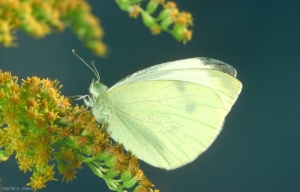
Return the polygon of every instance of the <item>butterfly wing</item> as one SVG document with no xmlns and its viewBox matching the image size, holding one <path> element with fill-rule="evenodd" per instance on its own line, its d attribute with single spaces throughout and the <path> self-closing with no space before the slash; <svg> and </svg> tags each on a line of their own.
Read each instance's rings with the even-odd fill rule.
<svg viewBox="0 0 300 192">
<path fill-rule="evenodd" d="M 237 79 L 230 75 L 221 71 L 209 68 L 172 68 L 164 70 L 155 70 L 142 74 L 130 77 L 126 83 L 120 83 L 107 91 L 107 103 L 109 103 L 110 114 L 107 129 L 113 139 L 123 144 L 126 150 L 130 151 L 140 159 L 154 166 L 170 170 L 184 165 L 192 161 L 208 148 L 215 139 L 220 131 L 225 117 L 226 116 L 241 90 L 241 84 Z M 132 81 L 132 77 L 137 79 Z"/>
</svg>

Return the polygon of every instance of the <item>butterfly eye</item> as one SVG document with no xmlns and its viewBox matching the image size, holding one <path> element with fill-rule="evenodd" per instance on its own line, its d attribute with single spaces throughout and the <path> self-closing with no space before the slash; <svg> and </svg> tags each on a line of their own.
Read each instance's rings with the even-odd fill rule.
<svg viewBox="0 0 300 192">
<path fill-rule="evenodd" d="M 101 84 L 98 82 L 94 82 L 93 85 L 93 91 L 95 92 L 99 92 L 101 89 Z"/>
</svg>

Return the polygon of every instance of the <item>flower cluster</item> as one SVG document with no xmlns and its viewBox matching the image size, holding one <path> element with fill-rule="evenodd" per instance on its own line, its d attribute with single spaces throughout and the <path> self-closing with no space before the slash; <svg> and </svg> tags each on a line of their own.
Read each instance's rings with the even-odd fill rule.
<svg viewBox="0 0 300 192">
<path fill-rule="evenodd" d="M 162 30 L 163 31 L 167 32 L 173 35 L 176 40 L 181 41 L 185 44 L 192 39 L 192 32 L 189 28 L 193 25 L 193 19 L 191 14 L 187 12 L 180 12 L 175 3 L 170 1 L 165 3 L 165 0 L 149 0 L 147 4 L 146 9 L 141 9 L 141 3 L 145 1 L 141 0 L 116 0 L 118 5 L 121 10 L 128 12 L 130 17 L 137 18 L 141 14 L 143 21 L 145 26 L 149 28 L 154 35 L 160 34 Z M 157 17 L 152 16 L 151 14 L 155 13 L 160 5 L 162 8 Z"/>
<path fill-rule="evenodd" d="M 61 87 L 57 81 L 35 77 L 28 78 L 23 81 L 21 85 L 17 84 L 17 77 L 13 77 L 10 72 L 2 72 L 0 69 L 0 162 L 7 160 L 9 156 L 14 155 L 19 165 L 19 169 L 25 172 L 30 171 L 32 175 L 28 184 L 36 190 L 46 187 L 46 182 L 56 179 L 54 169 L 55 165 L 66 182 L 72 181 L 76 176 L 77 170 L 82 168 L 82 163 L 86 163 L 96 175 L 104 179 L 110 189 L 116 191 L 122 191 L 127 188 L 135 187 L 134 191 L 152 191 L 153 184 L 148 180 L 140 169 L 136 157 L 128 153 L 124 153 L 122 147 L 117 144 L 112 144 L 106 131 L 98 125 L 92 115 L 82 106 L 71 107 L 70 99 L 61 96 L 59 90 Z"/>
<path fill-rule="evenodd" d="M 14 35 L 16 31 L 20 29 L 24 31 L 28 34 L 37 38 L 41 38 L 50 33 L 54 30 L 60 32 L 64 30 L 67 27 L 71 28 L 73 32 L 77 35 L 79 39 L 83 41 L 86 47 L 99 56 L 105 56 L 107 52 L 107 46 L 102 41 L 104 34 L 103 30 L 97 18 L 91 14 L 91 9 L 85 0 L 49 0 L 45 1 L 41 0 L 28 0 L 24 1 L 16 0 L 0 0 L 0 44 L 6 47 L 12 46 L 16 46 L 16 38 Z"/>
</svg>

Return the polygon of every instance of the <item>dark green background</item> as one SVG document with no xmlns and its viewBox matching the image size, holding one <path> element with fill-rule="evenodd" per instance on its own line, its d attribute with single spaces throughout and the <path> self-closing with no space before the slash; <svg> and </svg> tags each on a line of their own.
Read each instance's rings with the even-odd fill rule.
<svg viewBox="0 0 300 192">
<path fill-rule="evenodd" d="M 107 59 L 103 60 L 92 55 L 71 32 L 67 30 L 61 34 L 52 34 L 40 40 L 36 40 L 18 31 L 18 48 L 0 49 L 0 69 L 10 71 L 21 79 L 34 75 L 45 78 L 58 79 L 64 86 L 62 90 L 63 95 L 82 95 L 88 93 L 88 87 L 91 81 L 95 77 L 92 72 L 77 59 L 71 52 L 73 48 L 88 62 L 94 59 L 101 76 L 101 81 L 110 87 L 122 78 L 136 71 L 152 65 L 174 60 L 202 56 L 218 59 L 233 65 L 238 70 L 238 78 L 243 84 L 242 93 L 226 119 L 224 128 L 220 135 L 210 148 L 194 162 L 176 170 L 170 171 L 161 170 L 142 163 L 141 166 L 145 173 L 162 192 L 198 191 L 205 192 L 227 192 L 240 191 L 244 192 L 287 191 L 300 191 L 300 142 L 299 137 L 300 129 L 299 96 L 300 92 L 299 85 L 300 18 L 298 1 L 253 1 L 176 0 L 180 9 L 191 12 L 194 17 L 194 29 L 193 40 L 184 46 L 176 41 L 168 34 L 153 36 L 142 24 L 141 20 L 130 19 L 125 12 L 120 11 L 113 0 L 90 1 L 93 8 L 93 13 L 99 17 L 106 34 L 104 41 L 110 46 L 110 53 Z M 77 191 L 108 191 L 107 187 L 103 180 L 98 178 L 86 166 L 77 173 L 77 179 L 67 184 L 60 182 L 61 176 L 57 177 L 59 181 L 47 182 L 47 188 L 40 191 L 50 192 Z M 29 180 L 29 173 L 24 174 L 19 169 L 13 157 L 6 162 L 0 164 L 1 186 L 6 187 L 23 187 Z"/>
</svg>

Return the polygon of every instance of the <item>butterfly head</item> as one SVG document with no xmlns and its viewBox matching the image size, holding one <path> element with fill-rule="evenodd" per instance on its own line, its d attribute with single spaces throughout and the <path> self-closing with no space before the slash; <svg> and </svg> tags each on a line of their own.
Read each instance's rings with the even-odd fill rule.
<svg viewBox="0 0 300 192">
<path fill-rule="evenodd" d="M 106 88 L 108 87 L 104 85 L 97 80 L 96 81 L 93 79 L 90 85 L 89 90 L 90 95 L 93 100 L 93 98 L 95 99 L 100 95 L 104 94 L 108 88 Z"/>
<path fill-rule="evenodd" d="M 84 100 L 85 105 L 88 107 L 92 107 L 96 101 L 97 98 L 101 95 L 101 96 L 104 95 L 104 94 L 108 88 L 104 85 L 100 83 L 100 75 L 96 68 L 94 64 L 94 61 L 91 62 L 91 65 L 87 64 L 80 56 L 76 54 L 75 50 L 73 49 L 72 51 L 74 55 L 78 57 L 95 75 L 96 76 L 96 80 L 93 79 L 90 85 L 89 90 L 89 94 L 91 94 L 83 97 L 87 97 L 87 99 L 83 98 Z"/>
</svg>

